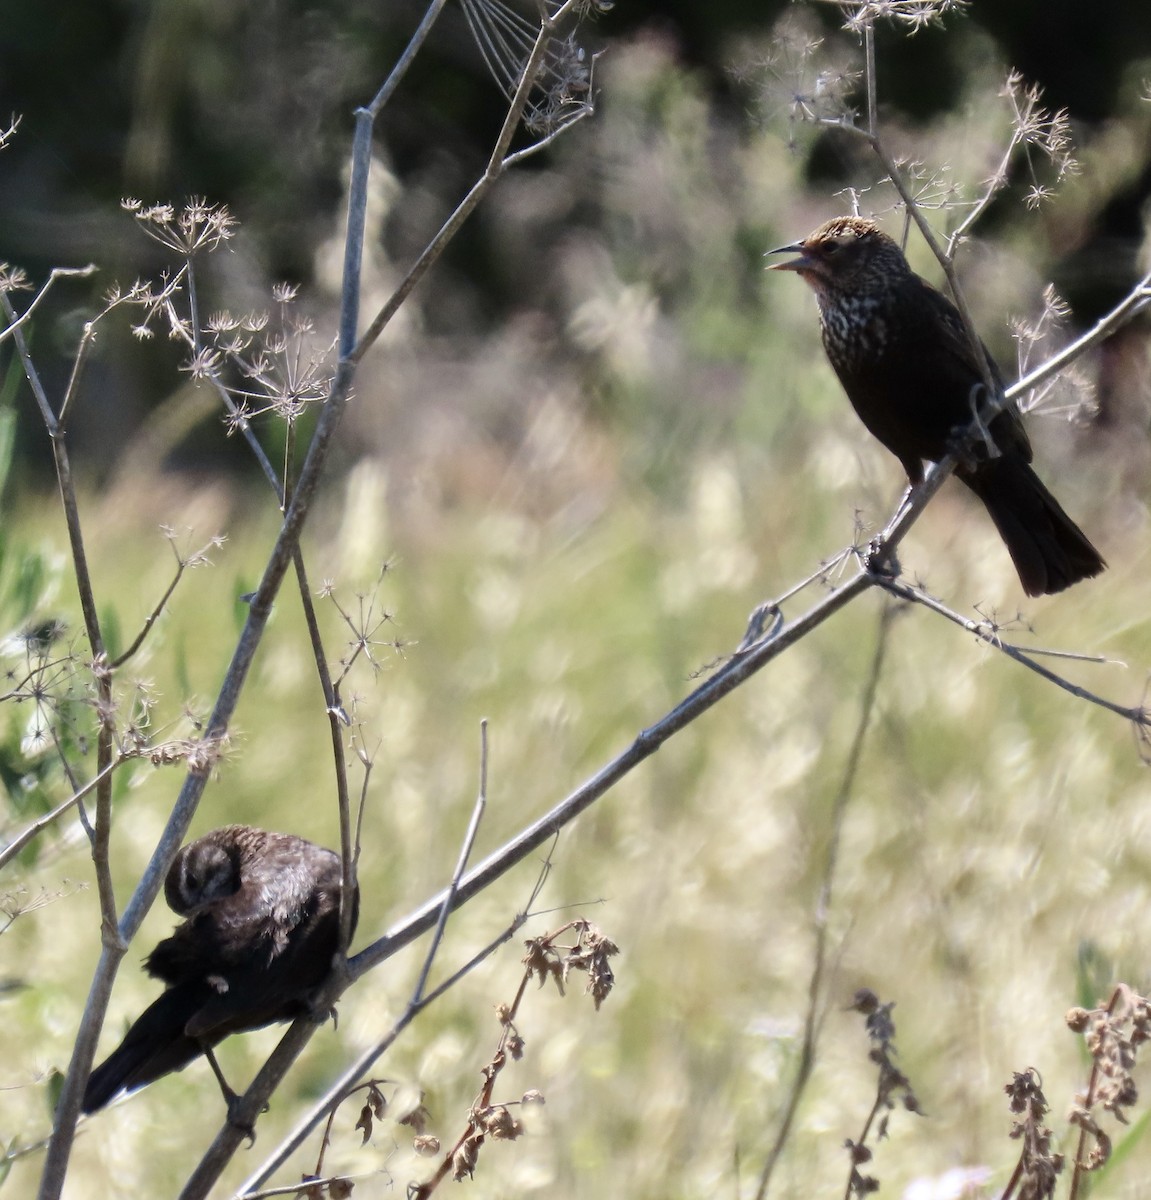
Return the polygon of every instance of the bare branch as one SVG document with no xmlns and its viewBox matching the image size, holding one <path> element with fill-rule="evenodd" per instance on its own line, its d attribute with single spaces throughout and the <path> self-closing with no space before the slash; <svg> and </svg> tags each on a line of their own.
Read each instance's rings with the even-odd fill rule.
<svg viewBox="0 0 1151 1200">
<path fill-rule="evenodd" d="M 453 908 L 453 900 L 459 888 L 459 884 L 471 855 L 487 805 L 488 753 L 487 721 L 485 717 L 480 724 L 480 747 L 479 788 L 478 793 L 455 867 L 424 962 L 409 1005 L 414 1006 L 419 1004 L 424 994 L 428 978 L 436 955 L 442 942 L 448 918 Z"/>
<path fill-rule="evenodd" d="M 51 270 L 47 279 L 25 310 L 20 315 L 10 319 L 9 323 L 0 332 L 0 343 L 12 335 L 29 321 L 56 281 L 63 278 L 86 278 L 96 273 L 98 269 L 93 263 L 81 268 L 55 268 Z"/>
<path fill-rule="evenodd" d="M 998 628 L 985 619 L 975 621 L 958 614 L 921 588 L 894 579 L 882 578 L 876 581 L 883 589 L 900 598 L 923 606 L 943 617 L 1075 697 L 1112 712 L 1140 728 L 1151 729 L 1151 711 L 1143 706 L 1124 706 L 1072 682 L 1034 660 L 1040 655 L 1075 658 L 1080 661 L 1105 661 L 1088 656 L 1048 650 L 1026 650 L 1002 640 Z"/>
<path fill-rule="evenodd" d="M 828 925 L 845 813 L 854 791 L 864 743 L 874 712 L 878 686 L 884 663 L 894 608 L 888 604 L 881 612 L 877 640 L 862 700 L 857 728 L 849 751 L 842 781 L 835 797 L 830 838 L 814 915 L 815 943 L 799 1063 L 783 1107 L 775 1137 L 764 1164 L 754 1199 L 765 1200 L 772 1176 L 786 1146 L 794 1120 L 814 1067 L 816 1044 L 823 1020 L 824 1004 L 823 983 L 827 968 Z"/>
</svg>

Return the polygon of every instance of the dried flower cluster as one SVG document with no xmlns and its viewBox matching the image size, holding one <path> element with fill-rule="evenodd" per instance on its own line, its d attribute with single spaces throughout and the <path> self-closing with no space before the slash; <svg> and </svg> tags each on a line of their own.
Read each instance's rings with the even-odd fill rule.
<svg viewBox="0 0 1151 1200">
<path fill-rule="evenodd" d="M 309 405 L 322 403 L 329 394 L 333 372 L 331 361 L 332 343 L 318 348 L 312 346 L 313 323 L 293 308 L 297 290 L 280 284 L 273 291 L 273 299 L 278 307 L 278 317 L 274 322 L 267 313 L 251 313 L 237 316 L 221 311 L 210 316 L 203 330 L 212 341 L 196 350 L 190 368 L 195 378 L 208 379 L 227 390 L 230 401 L 228 423 L 229 432 L 243 431 L 254 418 L 271 412 L 290 424 L 295 422 Z"/>
<path fill-rule="evenodd" d="M 1024 412 L 1036 411 L 1064 417 L 1069 420 L 1088 420 L 1097 413 L 1096 389 L 1093 382 L 1076 362 L 1071 362 L 1062 370 L 1045 380 L 1020 400 L 1019 407 Z M 1059 348 L 1057 343 L 1070 311 L 1069 307 L 1049 283 L 1043 290 L 1039 314 L 1033 319 L 1013 318 L 1010 323 L 1012 335 L 1017 345 L 1017 373 L 1022 377 L 1038 362 Z"/>
<path fill-rule="evenodd" d="M 482 1069 L 483 1086 L 471 1106 L 464 1131 L 427 1182 L 409 1187 L 410 1200 L 426 1200 L 449 1175 L 457 1182 L 473 1176 L 482 1147 L 487 1140 L 515 1140 L 525 1132 L 524 1121 L 512 1110 L 544 1105 L 544 1095 L 538 1089 L 528 1089 L 516 1100 L 497 1101 L 494 1097 L 495 1084 L 509 1062 L 522 1059 L 526 1044 L 515 1023 L 519 1008 L 531 979 L 536 978 L 541 986 L 551 979 L 561 994 L 572 971 L 586 974 L 586 992 L 592 995 L 597 1009 L 610 990 L 615 979 L 606 960 L 618 952 L 616 945 L 591 923 L 579 918 L 549 934 L 527 940 L 523 961 L 525 970 L 513 1002 L 495 1008 L 502 1033 L 493 1056 Z M 557 944 L 560 937 L 573 928 L 578 934 L 575 944 L 565 947 Z"/>
<path fill-rule="evenodd" d="M 857 33 L 862 33 L 866 27 L 880 21 L 889 21 L 904 27 L 913 33 L 931 25 L 940 24 L 945 17 L 966 10 L 970 0 L 823 0 L 842 9 L 845 14 L 845 28 Z"/>
<path fill-rule="evenodd" d="M 122 208 L 131 213 L 149 237 L 179 254 L 189 256 L 201 251 L 213 251 L 233 236 L 236 223 L 225 205 L 212 205 L 202 198 L 193 198 L 179 208 L 170 204 L 144 205 L 142 201 L 129 197 L 121 201 Z"/>
<path fill-rule="evenodd" d="M 542 35 L 546 40 L 538 75 L 525 112 L 524 123 L 530 132 L 549 136 L 592 111 L 594 58 L 579 43 L 574 32 L 562 36 L 554 30 L 555 23 L 570 15 L 577 21 L 611 10 L 611 0 L 550 1 L 544 6 L 545 20 L 530 21 L 503 0 L 460 0 L 468 25 L 492 76 L 507 98 L 514 96 L 534 46 Z"/>
<path fill-rule="evenodd" d="M 1040 181 L 1031 151 L 1035 150 L 1050 163 L 1055 173 L 1054 184 L 1060 183 L 1068 176 L 1078 172 L 1079 166 L 1072 153 L 1069 117 L 1066 110 L 1050 111 L 1041 104 L 1042 92 L 1038 85 L 1027 83 L 1021 74 L 1013 70 L 1008 75 L 1001 93 L 1010 103 L 1013 118 L 1012 148 L 1023 147 L 1031 182 L 1025 198 L 1028 208 L 1035 208 L 1054 194 L 1054 186 Z M 997 186 L 1003 181 L 998 177 L 990 182 Z M 1005 174 L 1006 163 L 1000 173 Z"/>
<path fill-rule="evenodd" d="M 786 120 L 789 147 L 795 149 L 797 127 L 804 124 L 853 126 L 857 115 L 851 101 L 862 79 L 862 71 L 840 42 L 828 42 L 819 35 L 816 26 L 803 14 L 790 9 L 774 26 L 770 51 L 735 69 L 734 74 L 739 83 L 756 83 L 765 121 Z"/>
<path fill-rule="evenodd" d="M 1093 1064 L 1087 1092 L 1076 1097 L 1069 1118 L 1082 1132 L 1076 1159 L 1076 1172 L 1096 1170 L 1110 1160 L 1112 1141 L 1099 1124 L 1095 1110 L 1100 1109 L 1111 1114 L 1123 1125 L 1129 1124 L 1125 1111 L 1138 1101 L 1138 1090 L 1133 1075 L 1139 1048 L 1151 1038 L 1151 1001 L 1124 984 L 1118 984 L 1108 1004 L 1092 1010 L 1073 1008 L 1066 1017 L 1069 1028 L 1083 1035 Z"/>
<path fill-rule="evenodd" d="M 1020 1159 L 1002 1200 L 1015 1197 L 1019 1200 L 1042 1200 L 1053 1195 L 1058 1176 L 1063 1169 L 1063 1156 L 1054 1151 L 1052 1130 L 1045 1123 L 1049 1109 L 1038 1073 L 1032 1069 L 1014 1074 L 1010 1083 L 1005 1086 L 1011 1112 L 1019 1118 L 1013 1122 L 1010 1137 L 1021 1141 Z"/>
<path fill-rule="evenodd" d="M 563 928 L 575 928 L 579 931 L 576 945 L 565 948 L 555 946 L 555 938 L 562 932 L 527 941 L 527 952 L 523 960 L 530 974 L 536 975 L 541 986 L 549 979 L 554 981 L 561 995 L 571 972 L 576 971 L 586 974 L 585 993 L 591 994 L 597 1009 L 610 992 L 615 980 L 607 959 L 618 953 L 618 947 L 591 923 L 581 919 Z"/>
<path fill-rule="evenodd" d="M 847 1194 L 858 1196 L 871 1194 L 879 1189 L 879 1179 L 862 1172 L 860 1168 L 871 1161 L 873 1153 L 867 1142 L 873 1127 L 879 1141 L 887 1137 L 888 1115 L 898 1104 L 911 1113 L 922 1112 L 909 1080 L 896 1065 L 895 1028 L 891 1015 L 895 1002 L 881 1003 L 876 995 L 868 989 L 860 989 L 854 996 L 851 1008 L 865 1016 L 867 1034 L 871 1044 L 868 1057 L 879 1069 L 876 1097 L 858 1140 L 847 1139 L 844 1144 L 850 1155 L 850 1172 Z"/>
</svg>

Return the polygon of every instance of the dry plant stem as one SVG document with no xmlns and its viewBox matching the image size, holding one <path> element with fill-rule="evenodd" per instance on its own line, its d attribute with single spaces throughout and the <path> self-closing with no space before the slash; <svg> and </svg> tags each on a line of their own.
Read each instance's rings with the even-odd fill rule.
<svg viewBox="0 0 1151 1200">
<path fill-rule="evenodd" d="M 66 429 L 73 398 L 77 393 L 80 380 L 90 352 L 95 340 L 95 321 L 90 321 L 85 325 L 73 364 L 68 384 L 59 408 L 57 420 L 61 437 Z"/>
<path fill-rule="evenodd" d="M 458 858 L 421 971 L 409 1005 L 414 1006 L 420 1003 L 424 995 L 429 975 L 436 955 L 442 942 L 448 918 L 453 910 L 453 901 L 472 852 L 487 803 L 488 755 L 488 723 L 485 717 L 480 724 L 481 749 L 480 756 L 480 777 L 478 794 Z"/>
<path fill-rule="evenodd" d="M 282 1196 L 289 1197 L 297 1197 L 307 1188 L 328 1188 L 331 1184 L 342 1183 L 350 1183 L 362 1178 L 367 1178 L 378 1172 L 373 1172 L 360 1175 L 335 1175 L 318 1178 L 309 1178 L 306 1183 L 298 1182 L 245 1194 L 244 1200 L 266 1200 L 266 1198 Z"/>
<path fill-rule="evenodd" d="M 878 133 L 877 100 L 877 76 L 874 37 L 874 23 L 870 21 L 864 25 L 864 48 L 867 112 L 867 126 L 870 136 L 875 138 Z"/>
<path fill-rule="evenodd" d="M 341 735 L 339 697 L 333 684 L 311 595 L 302 551 L 297 545 L 292 555 L 300 596 L 329 723 L 332 744 L 340 831 L 341 856 L 343 865 L 341 894 L 339 960 L 344 957 L 351 938 L 352 910 L 346 899 L 355 893 L 356 867 L 352 846 L 347 770 Z M 238 423 L 243 436 L 265 476 L 275 492 L 282 511 L 287 506 L 290 483 L 288 474 L 294 426 L 289 428 L 289 436 L 286 440 L 284 476 L 281 480 L 248 421 Z M 192 347 L 197 354 L 202 348 L 195 277 L 193 263 L 190 258 L 186 265 Z M 208 378 L 231 416 L 237 417 L 235 402 L 216 371 L 211 371 Z"/>
<path fill-rule="evenodd" d="M 868 1114 L 861 1132 L 855 1144 L 859 1146 L 865 1146 L 871 1127 L 883 1104 L 883 1098 L 881 1090 L 877 1094 L 872 1107 Z M 851 1200 L 853 1192 L 854 1167 L 849 1172 L 844 1194 L 844 1200 Z"/>
<path fill-rule="evenodd" d="M 9 315 L 9 323 L 0 332 L 0 343 L 12 335 L 29 321 L 37 308 L 46 297 L 54 283 L 61 278 L 85 278 L 95 274 L 98 268 L 92 263 L 82 268 L 56 268 L 52 269 L 47 280 L 36 294 L 23 313 L 18 316 Z"/>
<path fill-rule="evenodd" d="M 1021 1157 L 1016 1163 L 1014 1170 L 999 1200 L 1010 1200 L 1014 1195 L 1022 1177 L 1023 1169 L 1023 1162 Z"/>
<path fill-rule="evenodd" d="M 115 900 L 109 865 L 109 846 L 111 822 L 111 770 L 114 760 L 112 674 L 108 666 L 84 542 L 75 485 L 62 424 L 54 413 L 30 354 L 23 330 L 18 328 L 12 332 L 22 365 L 51 441 L 58 484 L 70 545 L 72 565 L 91 654 L 98 723 L 96 765 L 96 824 L 90 835 L 101 913 L 101 963 L 105 969 L 94 978 L 59 1100 L 44 1173 L 54 1164 L 53 1188 L 46 1195 L 57 1196 L 62 1185 L 85 1082 L 93 1057 L 116 970 L 128 947 L 117 926 Z M 10 323 L 16 316 L 7 295 L 0 297 L 0 305 Z M 69 390 L 77 378 L 81 356 L 78 352 Z M 82 346 L 90 341 L 91 326 L 87 328 Z"/>
<path fill-rule="evenodd" d="M 143 623 L 139 632 L 129 647 L 110 664 L 110 670 L 115 671 L 126 663 L 138 652 L 175 591 L 186 569 L 187 563 L 177 555 L 177 569 L 170 583 Z"/>
<path fill-rule="evenodd" d="M 235 1193 L 237 1198 L 247 1197 L 281 1167 L 325 1118 L 333 1106 L 338 1106 L 413 1021 L 498 949 L 512 939 L 531 916 L 530 908 L 515 917 L 508 927 L 464 964 L 460 969 L 422 998 L 417 1005 L 409 1006 L 384 1037 L 367 1050 L 349 1067 L 270 1155 L 261 1166 Z M 287 1069 L 311 1035 L 307 1021 L 297 1021 L 289 1030 L 243 1098 L 245 1106 L 257 1087 L 263 1093 L 265 1072 L 273 1079 L 281 1046 L 303 1033 L 298 1047 L 283 1054 L 283 1072 Z M 226 1124 L 216 1137 L 238 1144 L 244 1135 Z M 206 1195 L 205 1191 L 191 1191 L 191 1180 L 179 1200 L 192 1200 L 196 1196 Z M 268 1094 L 274 1090 L 277 1078 L 268 1089 Z"/>
<path fill-rule="evenodd" d="M 417 1002 L 411 1003 L 393 1027 L 341 1075 L 329 1088 L 327 1092 L 297 1124 L 294 1129 L 273 1151 L 257 1171 L 250 1177 L 236 1194 L 237 1198 L 247 1198 L 287 1161 L 317 1126 L 357 1088 L 376 1062 L 395 1042 L 403 1031 L 422 1012 L 447 992 L 517 933 L 533 914 L 535 904 L 550 871 L 550 854 L 538 876 L 523 911 L 517 914 L 506 929 L 477 953 L 451 976 Z"/>
<path fill-rule="evenodd" d="M 995 628 L 985 621 L 975 621 L 955 612 L 921 589 L 898 581 L 884 578 L 876 581 L 883 589 L 904 600 L 921 605 L 952 622 L 994 648 L 1077 698 L 1096 705 L 1122 717 L 1138 727 L 1151 728 L 1151 711 L 1141 706 L 1123 706 L 1096 693 L 1075 684 L 1034 660 L 1033 654 L 1046 651 L 1027 651 L 1002 640 Z"/>
<path fill-rule="evenodd" d="M 1084 1163 L 1084 1153 L 1087 1143 L 1088 1131 L 1081 1126 L 1077 1144 L 1071 1181 L 1067 1200 L 1078 1200 L 1081 1183 L 1087 1173 Z M 1093 1059 L 1088 1086 L 1083 1106 L 1086 1110 L 1090 1110 L 1095 1102 L 1095 1096 L 1100 1074 L 1100 1063 L 1097 1057 Z M 1123 987 L 1116 987 L 1113 992 L 1106 1011 L 1108 1016 L 1112 1016 L 1124 992 Z"/>
<path fill-rule="evenodd" d="M 357 363 L 379 337 L 386 326 L 474 209 L 506 169 L 540 150 L 555 139 L 549 136 L 509 156 L 507 152 L 539 71 L 547 44 L 557 25 L 575 6 L 576 0 L 569 0 L 551 18 L 541 18 L 540 31 L 520 77 L 520 81 L 484 172 L 419 257 L 395 291 L 370 324 L 351 356 Z M 370 116 L 368 109 L 357 113 L 357 122 Z M 564 130 L 588 111 L 564 125 Z"/>
<path fill-rule="evenodd" d="M 213 369 L 207 371 L 206 376 L 230 416 L 234 420 L 257 463 L 279 499 L 282 512 L 285 506 L 283 501 L 284 485 L 254 432 L 249 421 L 240 419 L 234 400 L 217 371 Z M 193 258 L 189 257 L 186 261 L 184 272 L 189 305 L 188 323 L 190 334 L 187 339 L 195 358 L 202 360 L 203 346 L 199 313 L 198 292 Z"/>
<path fill-rule="evenodd" d="M 389 76 L 376 95 L 364 111 L 374 120 L 390 100 L 396 89 L 422 47 L 435 21 L 446 4 L 446 0 L 432 0 L 420 23 Z"/>
<path fill-rule="evenodd" d="M 318 1178 L 323 1175 L 324 1158 L 331 1145 L 331 1134 L 336 1115 L 339 1110 L 339 1105 L 333 1107 L 325 1124 L 316 1165 L 312 1175 Z M 373 1087 L 376 1081 L 365 1081 L 348 1091 L 341 1101 L 349 1099 L 358 1091 L 362 1090 L 366 1091 Z M 315 1180 L 308 1180 L 309 1184 L 314 1186 Z"/>
<path fill-rule="evenodd" d="M 350 391 L 355 366 L 348 357 L 356 329 L 370 145 L 370 127 L 365 134 L 356 126 L 340 321 L 340 361 L 328 396 L 324 403 L 289 506 L 226 673 L 204 735 L 205 742 L 223 741 L 270 615 L 271 608 L 298 545 L 330 447 Z M 183 840 L 203 794 L 209 772 L 202 768 L 189 771 L 153 855 L 116 929 L 107 930 L 58 1107 L 40 1184 L 39 1200 L 58 1200 L 64 1185 L 85 1080 L 90 1070 L 119 962 L 157 896 L 170 863 Z M 97 808 L 97 850 L 104 858 L 96 864 L 103 899 L 107 871 L 107 820 L 101 826 L 101 812 L 110 815 L 110 789 L 103 789 L 109 800 Z M 111 897 L 110 877 L 105 886 Z"/>
<path fill-rule="evenodd" d="M 300 596 L 313 653 L 313 657 L 324 698 L 325 708 L 329 726 L 337 795 L 342 865 L 342 883 L 340 901 L 340 935 L 337 955 L 340 971 L 351 939 L 353 908 L 350 901 L 358 886 L 356 876 L 356 857 L 353 850 L 351 816 L 346 757 L 343 744 L 340 701 L 332 680 L 311 595 L 302 550 L 297 546 L 294 555 L 294 563 Z"/>
<path fill-rule="evenodd" d="M 1012 135 L 998 165 L 992 175 L 983 193 L 960 223 L 949 235 L 945 254 L 948 260 L 953 258 L 955 250 L 990 206 L 992 201 L 1004 187 L 1012 158 L 1020 143 L 1019 129 L 1013 129 Z"/>
<path fill-rule="evenodd" d="M 814 1064 L 816 1044 L 823 1020 L 823 988 L 827 965 L 828 916 L 830 912 L 844 818 L 854 790 L 865 740 L 874 712 L 878 686 L 886 653 L 894 607 L 888 604 L 881 612 L 877 640 L 861 704 L 861 711 L 842 779 L 833 807 L 831 831 L 814 919 L 815 945 L 799 1064 L 785 1103 L 775 1139 L 766 1159 L 755 1195 L 755 1200 L 765 1200 L 775 1168 L 782 1155 Z"/>
<path fill-rule="evenodd" d="M 341 865 L 341 885 L 339 919 L 339 938 L 333 968 L 341 977 L 345 970 L 345 958 L 352 934 L 353 905 L 350 898 L 357 894 L 356 863 L 352 848 L 351 815 L 346 758 L 342 736 L 340 699 L 332 679 L 311 593 L 302 548 L 297 544 L 294 550 L 293 559 L 299 595 L 323 697 L 332 748 L 340 839 Z M 291 493 L 292 483 L 290 476 L 294 425 L 290 425 L 286 444 L 282 503 L 286 506 Z"/>
<path fill-rule="evenodd" d="M 953 455 L 949 455 L 929 468 L 923 481 L 911 489 L 901 502 L 875 542 L 878 549 L 878 558 L 890 557 L 922 514 L 928 504 L 955 470 L 956 460 Z"/>
<path fill-rule="evenodd" d="M 1012 399 L 1024 394 L 1055 376 L 1077 358 L 1127 324 L 1151 302 L 1151 273 L 1139 281 L 1127 296 L 1089 330 L 1081 336 L 1022 377 L 1006 391 L 1007 398 Z"/>
<path fill-rule="evenodd" d="M 106 767 L 104 773 L 98 773 L 86 784 L 79 788 L 67 799 L 50 812 L 31 824 L 0 851 L 0 871 L 44 830 L 91 792 L 96 789 L 105 777 L 128 760 L 130 756 L 119 755 Z"/>
<path fill-rule="evenodd" d="M 533 969 L 529 966 L 524 973 L 514 999 L 503 1020 L 503 1028 L 496 1050 L 483 1071 L 484 1084 L 470 1107 L 473 1114 L 491 1107 L 496 1082 L 508 1061 L 506 1052 L 508 1037 L 514 1032 L 515 1022 L 527 988 L 534 976 Z M 439 1167 L 427 1182 L 412 1190 L 413 1200 L 424 1200 L 434 1192 L 453 1168 L 456 1155 L 477 1131 L 477 1124 L 473 1116 L 456 1142 L 443 1156 Z M 576 919 L 565 924 L 546 938 L 546 944 L 553 947 L 560 936 L 572 928 L 585 926 L 583 921 Z"/>
<path fill-rule="evenodd" d="M 267 619 L 271 604 L 298 543 L 300 530 L 309 510 L 324 459 L 346 402 L 357 361 L 456 231 L 503 168 L 503 157 L 517 126 L 540 63 L 552 21 L 544 21 L 484 176 L 418 261 L 369 333 L 357 347 L 358 303 L 371 150 L 372 126 L 388 84 L 370 108 L 356 111 L 339 337 L 339 364 L 331 392 L 323 407 L 279 537 L 249 611 L 249 616 L 206 732 L 210 738 L 224 735 Z M 204 788 L 206 777 L 189 774 L 157 850 L 121 924 L 134 917 L 136 927 L 158 892 L 165 871 L 183 838 Z M 312 1035 L 313 1023 L 299 1020 L 287 1032 L 236 1108 L 236 1120 L 252 1124 L 278 1082 Z M 218 1134 L 180 1195 L 186 1200 L 206 1194 L 244 1136 L 237 1126 L 229 1123 Z M 357 975 L 338 972 L 316 1004 L 322 1012 Z M 424 25 L 440 10 L 434 4 Z M 572 6 L 568 4 L 556 14 L 556 20 Z"/>
</svg>

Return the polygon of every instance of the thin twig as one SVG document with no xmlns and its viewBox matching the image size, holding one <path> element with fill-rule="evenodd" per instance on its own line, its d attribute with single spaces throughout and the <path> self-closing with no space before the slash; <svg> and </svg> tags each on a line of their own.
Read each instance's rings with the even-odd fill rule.
<svg viewBox="0 0 1151 1200">
<path fill-rule="evenodd" d="M 96 774 L 89 782 L 76 790 L 71 796 L 48 813 L 34 821 L 0 850 L 0 871 L 15 857 L 39 834 L 74 806 L 79 803 L 103 781 L 105 775 L 112 772 L 128 760 L 130 756 L 119 755 L 104 768 L 104 772 Z"/>
<path fill-rule="evenodd" d="M 0 343 L 27 323 L 57 280 L 63 278 L 86 278 L 94 274 L 98 269 L 94 263 L 81 268 L 52 268 L 48 278 L 40 288 L 28 306 L 21 314 L 10 321 L 0 332 Z"/>
<path fill-rule="evenodd" d="M 814 916 L 815 942 L 803 1036 L 798 1067 L 783 1108 L 775 1138 L 766 1158 L 755 1195 L 755 1200 L 765 1200 L 773 1174 L 786 1146 L 794 1120 L 814 1067 L 816 1044 L 823 1020 L 823 983 L 827 965 L 828 924 L 845 814 L 854 790 L 865 740 L 874 712 L 879 682 L 886 653 L 894 608 L 888 604 L 881 612 L 877 640 L 861 703 L 860 714 L 840 785 L 833 805 L 830 837 Z"/>
<path fill-rule="evenodd" d="M 456 866 L 453 872 L 416 986 L 409 1004 L 416 1005 L 421 1001 L 434 960 L 442 942 L 448 918 L 453 908 L 453 901 L 475 844 L 487 804 L 488 758 L 488 723 L 485 717 L 480 724 L 480 760 L 478 793 L 461 847 Z"/>
<path fill-rule="evenodd" d="M 111 662 L 110 669 L 114 671 L 131 659 L 139 650 L 177 588 L 187 567 L 187 562 L 177 554 L 177 569 L 169 584 L 143 623 L 136 637 L 124 652 Z"/>
<path fill-rule="evenodd" d="M 1127 324 L 1151 303 L 1151 274 L 1147 274 L 1111 311 L 1100 318 L 1092 328 L 1024 376 L 1006 390 L 1006 397 L 1010 400 L 1018 397 L 1041 384 L 1067 367 L 1071 362 Z"/>
<path fill-rule="evenodd" d="M 543 62 L 545 49 L 555 27 L 575 5 L 576 0 L 568 0 L 552 17 L 541 20 L 539 33 L 521 74 L 519 83 L 483 174 L 421 253 L 392 295 L 375 316 L 350 355 L 357 363 L 378 338 L 412 291 L 496 181 L 512 163 L 521 161 L 524 151 L 508 158 L 507 152 Z M 540 147 L 530 147 L 533 153 Z"/>
<path fill-rule="evenodd" d="M 550 871 L 551 860 L 550 853 L 542 866 L 523 910 L 515 916 L 509 926 L 470 959 L 453 974 L 415 1004 L 410 1004 L 390 1030 L 346 1069 L 327 1091 L 297 1123 L 294 1128 L 236 1194 L 236 1200 L 248 1200 L 252 1190 L 259 1187 L 284 1164 L 333 1108 L 342 1103 L 417 1016 L 450 990 L 499 948 L 511 940 L 529 919 L 537 915 L 534 906 Z"/>
<path fill-rule="evenodd" d="M 297 1197 L 313 1189 L 318 1189 L 317 1194 L 335 1184 L 351 1184 L 358 1180 L 370 1178 L 381 1172 L 375 1171 L 350 1175 L 344 1174 L 320 1177 L 310 1177 L 299 1182 L 271 1188 L 245 1194 L 243 1200 L 263 1200 L 267 1198 L 280 1196 Z M 328 1192 L 330 1196 L 336 1193 Z"/>
<path fill-rule="evenodd" d="M 1040 650 L 1029 651 L 1003 641 L 994 627 L 984 620 L 977 621 L 962 616 L 922 589 L 894 579 L 880 578 L 876 582 L 883 589 L 900 598 L 923 606 L 952 622 L 979 639 L 1077 698 L 1099 706 L 1143 728 L 1151 728 L 1151 710 L 1141 706 L 1125 706 L 1080 686 L 1035 661 L 1034 655 L 1048 652 Z"/>
</svg>

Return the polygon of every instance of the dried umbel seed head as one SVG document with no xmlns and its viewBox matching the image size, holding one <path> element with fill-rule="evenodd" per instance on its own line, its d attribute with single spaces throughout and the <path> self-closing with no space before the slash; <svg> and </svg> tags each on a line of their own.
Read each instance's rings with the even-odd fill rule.
<svg viewBox="0 0 1151 1200">
<path fill-rule="evenodd" d="M 1087 1028 L 1091 1018 L 1091 1013 L 1087 1010 L 1081 1007 L 1074 1007 L 1067 1012 L 1065 1020 L 1068 1026 L 1073 1032 L 1080 1033 L 1084 1032 Z"/>
</svg>

